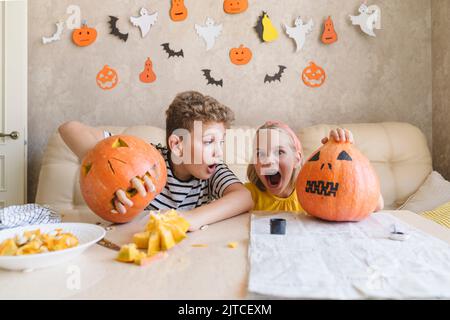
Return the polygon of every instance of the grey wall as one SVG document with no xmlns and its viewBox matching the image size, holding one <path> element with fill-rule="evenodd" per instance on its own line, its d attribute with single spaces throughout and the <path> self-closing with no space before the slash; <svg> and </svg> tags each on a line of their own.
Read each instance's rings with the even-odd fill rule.
<svg viewBox="0 0 450 320">
<path fill-rule="evenodd" d="M 177 92 L 193 89 L 212 95 L 235 110 L 238 124 L 258 125 L 267 119 L 279 119 L 285 121 L 295 129 L 319 123 L 352 122 L 405 121 L 418 126 L 424 131 L 431 146 L 432 129 L 431 6 L 430 0 L 376 0 L 382 9 L 382 27 L 376 39 L 366 36 L 356 27 L 350 25 L 348 14 L 356 14 L 361 0 L 268 0 L 262 1 L 250 0 L 250 10 L 240 15 L 227 15 L 223 12 L 221 0 L 186 0 L 190 15 L 186 21 L 173 23 L 168 16 L 170 1 L 114 0 L 105 1 L 95 0 L 39 0 L 29 2 L 29 201 L 33 200 L 43 151 L 47 140 L 62 122 L 74 119 L 93 125 L 107 124 L 127 126 L 137 124 L 164 125 L 164 111 Z M 89 47 L 82 48 L 72 45 L 70 32 L 65 32 L 61 41 L 46 45 L 41 44 L 41 37 L 54 33 L 54 22 L 67 18 L 66 9 L 69 4 L 78 4 L 89 24 L 96 27 L 99 34 L 98 41 Z M 294 42 L 282 32 L 281 23 L 292 24 L 297 15 L 313 18 L 316 25 L 302 53 L 294 53 Z M 224 25 L 224 31 L 212 51 L 206 52 L 203 42 L 195 33 L 194 23 L 203 24 L 208 15 Z M 280 33 L 279 40 L 270 44 L 260 44 L 253 27 L 262 10 L 266 10 Z M 301 71 L 310 59 L 324 67 L 328 76 L 327 84 L 318 89 L 307 88 L 300 80 Z M 137 14 L 142 5 L 159 13 L 158 21 L 146 38 L 142 39 L 139 30 L 128 22 L 129 16 Z M 110 92 L 100 90 L 95 83 L 95 76 L 105 63 L 112 66 L 119 72 L 120 84 Z M 251 48 L 254 56 L 250 64 L 241 68 L 233 65 L 228 60 L 229 49 L 242 43 Z M 340 40 L 331 46 L 322 45 L 319 40 L 323 21 L 328 15 L 332 15 Z M 151 57 L 158 80 L 150 85 L 144 85 L 137 80 L 147 56 Z M 126 43 L 109 34 L 108 15 L 119 16 L 119 29 L 131 33 Z M 185 59 L 169 59 L 159 45 L 168 41 L 176 48 L 183 48 Z M 212 69 L 215 77 L 224 79 L 224 88 L 207 86 L 201 72 L 203 68 Z M 281 82 L 263 84 L 265 73 L 274 73 L 280 63 L 287 67 Z"/>
<path fill-rule="evenodd" d="M 446 0 L 432 0 L 432 13 L 433 25 L 432 29 L 433 39 L 432 43 L 433 75 L 433 119 L 432 123 L 433 129 L 433 162 L 434 168 L 446 177 L 450 181 L 450 79 L 450 1 Z"/>
</svg>

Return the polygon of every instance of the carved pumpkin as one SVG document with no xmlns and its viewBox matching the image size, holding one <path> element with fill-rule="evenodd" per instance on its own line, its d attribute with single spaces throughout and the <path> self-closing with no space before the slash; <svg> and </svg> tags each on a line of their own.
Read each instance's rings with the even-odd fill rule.
<svg viewBox="0 0 450 320">
<path fill-rule="evenodd" d="M 241 44 L 238 48 L 232 48 L 229 53 L 230 59 L 233 64 L 238 65 L 244 65 L 248 63 L 249 63 L 252 58 L 252 52 L 249 48 L 245 47 Z"/>
<path fill-rule="evenodd" d="M 105 90 L 109 90 L 114 88 L 117 84 L 119 80 L 117 73 L 114 69 L 111 68 L 107 65 L 105 65 L 101 71 L 97 74 L 96 79 L 97 84 L 101 89 Z"/>
<path fill-rule="evenodd" d="M 95 28 L 89 28 L 84 20 L 81 28 L 74 29 L 72 33 L 72 39 L 75 44 L 82 47 L 87 46 L 91 44 L 96 40 L 97 36 L 97 32 Z"/>
<path fill-rule="evenodd" d="M 337 41 L 338 39 L 338 37 L 336 31 L 335 31 L 333 22 L 331 18 L 332 17 L 328 17 L 324 24 L 324 31 L 323 31 L 321 39 L 324 44 L 331 44 Z"/>
<path fill-rule="evenodd" d="M 247 10 L 248 8 L 248 0 L 225 0 L 223 4 L 223 8 L 226 13 L 231 14 L 236 14 L 241 13 Z"/>
<path fill-rule="evenodd" d="M 81 192 L 89 208 L 103 219 L 117 223 L 124 223 L 130 221 L 146 207 L 162 190 L 166 183 L 167 173 L 165 162 L 160 153 L 150 144 L 136 137 L 124 135 L 110 137 L 99 142 L 83 159 L 80 172 L 80 182 Z M 112 213 L 111 210 L 116 209 L 114 205 L 115 194 L 118 189 L 124 190 L 133 202 L 133 207 L 126 207 L 126 214 Z M 138 177 L 143 179 L 144 175 L 149 176 L 154 186 L 154 191 L 148 190 L 146 197 L 140 196 L 131 184 L 131 178 Z"/>
<path fill-rule="evenodd" d="M 326 78 L 326 74 L 324 70 L 324 69 L 319 66 L 317 66 L 314 62 L 310 62 L 309 66 L 306 67 L 303 71 L 302 75 L 302 79 L 305 84 L 306 85 L 310 87 L 319 87 L 325 82 Z"/>
<path fill-rule="evenodd" d="M 151 60 L 148 57 L 145 63 L 145 67 L 143 72 L 141 72 L 139 77 L 141 82 L 147 83 L 151 83 L 155 81 L 156 79 L 156 75 L 153 70 L 153 65 Z"/>
<path fill-rule="evenodd" d="M 171 0 L 171 3 L 170 16 L 173 21 L 182 21 L 186 19 L 188 15 L 188 12 L 183 0 Z"/>
<path fill-rule="evenodd" d="M 379 180 L 368 159 L 352 144 L 348 142 L 337 142 L 332 139 L 313 153 L 303 166 L 297 179 L 296 190 L 300 204 L 308 214 L 329 221 L 359 221 L 365 218 L 373 212 L 377 205 L 380 192 Z"/>
</svg>

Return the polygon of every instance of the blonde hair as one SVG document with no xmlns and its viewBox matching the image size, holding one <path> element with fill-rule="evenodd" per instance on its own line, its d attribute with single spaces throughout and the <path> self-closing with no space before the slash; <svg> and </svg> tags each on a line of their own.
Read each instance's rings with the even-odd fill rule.
<svg viewBox="0 0 450 320">
<path fill-rule="evenodd" d="M 296 180 L 302 166 L 303 162 L 302 151 L 297 149 L 295 145 L 294 137 L 291 136 L 291 132 L 289 132 L 281 126 L 274 123 L 266 123 L 258 128 L 256 132 L 255 141 L 255 145 L 257 144 L 257 140 L 258 134 L 261 130 L 265 129 L 274 130 L 278 130 L 287 134 L 291 141 L 291 147 L 294 152 L 298 152 L 301 160 L 299 165 L 294 169 L 288 185 L 290 187 L 295 188 Z M 254 163 L 250 163 L 247 168 L 247 177 L 250 182 L 257 186 L 258 189 L 262 191 L 266 191 L 266 188 L 258 176 L 255 165 Z"/>
<path fill-rule="evenodd" d="M 193 128 L 194 121 L 201 121 L 205 123 L 213 122 L 222 123 L 224 124 L 225 128 L 228 128 L 234 120 L 234 114 L 232 110 L 226 106 L 220 103 L 215 99 L 195 91 L 188 91 L 177 94 L 176 96 L 166 111 L 166 141 L 175 130 L 180 129 L 192 130 Z"/>
</svg>

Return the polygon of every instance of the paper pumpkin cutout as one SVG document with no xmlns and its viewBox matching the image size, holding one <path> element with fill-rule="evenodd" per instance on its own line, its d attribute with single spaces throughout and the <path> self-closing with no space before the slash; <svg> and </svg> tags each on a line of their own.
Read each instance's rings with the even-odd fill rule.
<svg viewBox="0 0 450 320">
<path fill-rule="evenodd" d="M 359 25 L 362 31 L 368 35 L 374 37 L 377 35 L 374 33 L 374 29 L 381 29 L 381 9 L 376 5 L 367 6 L 366 4 L 362 4 L 359 8 L 359 16 L 354 16 L 350 15 L 350 18 L 353 25 Z"/>
<path fill-rule="evenodd" d="M 111 68 L 107 65 L 105 65 L 102 70 L 98 73 L 96 78 L 96 82 L 99 87 L 104 90 L 110 90 L 112 89 L 118 84 L 119 80 L 117 73 L 114 69 Z"/>
<path fill-rule="evenodd" d="M 330 16 L 326 19 L 326 20 L 324 24 L 324 29 L 321 37 L 321 41 L 325 44 L 331 44 L 337 41 L 338 40 L 338 36 L 335 30 L 333 21 L 332 20 Z"/>
<path fill-rule="evenodd" d="M 147 58 L 147 61 L 146 59 L 144 70 L 141 72 L 139 77 L 141 82 L 147 83 L 151 83 L 155 81 L 156 79 L 156 75 L 153 70 L 153 65 L 151 60 L 149 59 L 151 58 Z"/>
<path fill-rule="evenodd" d="M 118 18 L 114 16 L 109 16 L 110 19 L 109 24 L 111 29 L 110 34 L 112 34 L 114 35 L 125 42 L 127 41 L 128 37 L 128 33 L 125 34 L 119 31 L 118 27 L 117 29 L 117 24 Z"/>
<path fill-rule="evenodd" d="M 271 21 L 266 12 L 263 12 L 261 16 L 258 19 L 257 26 L 256 24 L 255 29 L 259 37 L 262 42 L 271 42 L 277 39 L 278 37 L 278 33 L 276 29 L 273 25 Z"/>
<path fill-rule="evenodd" d="M 209 85 L 209 84 L 223 87 L 223 79 L 219 80 L 214 79 L 211 75 L 211 70 L 209 69 L 202 69 L 203 74 L 205 77 L 207 81 L 207 85 Z"/>
<path fill-rule="evenodd" d="M 52 42 L 60 40 L 64 27 L 64 22 L 60 22 L 56 23 L 56 32 L 50 37 L 42 37 L 42 40 L 43 44 L 47 44 Z"/>
<path fill-rule="evenodd" d="M 151 26 L 152 26 L 156 23 L 158 14 L 157 12 L 150 14 L 148 13 L 147 9 L 143 8 L 141 8 L 139 17 L 130 17 L 130 20 L 133 25 L 140 28 L 142 37 L 146 36 L 150 30 Z"/>
<path fill-rule="evenodd" d="M 296 190 L 300 204 L 307 213 L 318 218 L 330 221 L 359 221 L 370 215 L 376 209 L 380 192 L 379 180 L 369 160 L 350 142 L 337 142 L 332 138 L 328 142 L 315 151 L 302 167 L 296 183 Z"/>
<path fill-rule="evenodd" d="M 302 19 L 300 18 L 302 17 L 297 17 L 294 24 L 295 25 L 294 27 L 290 27 L 286 25 L 284 25 L 286 30 L 287 35 L 295 41 L 296 45 L 296 52 L 300 51 L 304 46 L 306 39 L 306 35 L 310 33 L 312 31 L 314 24 L 312 19 L 308 19 L 310 20 L 308 22 L 304 24 Z"/>
<path fill-rule="evenodd" d="M 249 48 L 245 47 L 241 44 L 238 48 L 232 48 L 229 53 L 230 60 L 233 64 L 238 65 L 244 65 L 249 63 L 252 58 L 252 52 Z"/>
<path fill-rule="evenodd" d="M 188 15 L 188 11 L 184 3 L 184 0 L 171 0 L 171 3 L 170 16 L 172 20 L 178 22 L 178 21 L 182 21 L 186 19 Z"/>
<path fill-rule="evenodd" d="M 318 87 L 322 86 L 326 79 L 326 74 L 324 70 L 324 69 L 317 65 L 313 62 L 310 62 L 308 66 L 303 70 L 302 75 L 302 79 L 305 85 L 309 86 L 310 87 Z"/>
<path fill-rule="evenodd" d="M 169 43 L 165 43 L 161 45 L 166 53 L 168 53 L 168 58 L 175 57 L 184 57 L 184 53 L 182 49 L 178 51 L 175 51 L 170 48 L 170 44 Z"/>
<path fill-rule="evenodd" d="M 87 46 L 91 44 L 96 40 L 97 36 L 97 32 L 95 28 L 92 28 L 88 27 L 86 21 L 83 21 L 81 28 L 77 28 L 73 30 L 72 35 L 72 39 L 75 44 L 82 47 Z"/>
<path fill-rule="evenodd" d="M 286 68 L 285 66 L 279 65 L 279 71 L 275 74 L 272 76 L 266 74 L 265 78 L 264 79 L 264 83 L 269 82 L 273 82 L 277 80 L 281 82 L 281 78 L 283 73 Z"/>
<path fill-rule="evenodd" d="M 206 51 L 210 50 L 214 46 L 216 38 L 220 35 L 223 27 L 222 24 L 218 25 L 215 25 L 215 23 L 213 19 L 208 17 L 204 26 L 199 25 L 195 24 L 195 28 L 197 33 L 206 43 Z"/>
<path fill-rule="evenodd" d="M 236 14 L 241 13 L 247 10 L 248 8 L 248 0 L 224 0 L 223 7 L 225 13 L 232 14 Z"/>
</svg>

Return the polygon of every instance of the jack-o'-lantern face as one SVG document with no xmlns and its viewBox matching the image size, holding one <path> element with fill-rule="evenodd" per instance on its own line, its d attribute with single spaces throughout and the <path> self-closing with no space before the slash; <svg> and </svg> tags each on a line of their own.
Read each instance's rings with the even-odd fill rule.
<svg viewBox="0 0 450 320">
<path fill-rule="evenodd" d="M 183 0 L 171 0 L 171 3 L 170 16 L 173 21 L 182 21 L 186 19 L 188 15 L 188 12 Z"/>
<path fill-rule="evenodd" d="M 119 80 L 118 77 L 117 72 L 113 69 L 111 68 L 107 65 L 105 65 L 101 71 L 97 74 L 96 80 L 97 84 L 101 89 L 105 90 L 109 90 L 114 88 L 117 84 Z"/>
<path fill-rule="evenodd" d="M 321 39 L 324 44 L 331 44 L 337 41 L 338 39 L 337 33 L 336 33 L 333 22 L 331 18 L 332 17 L 328 17 L 324 24 L 324 30 Z"/>
<path fill-rule="evenodd" d="M 118 135 L 100 141 L 83 159 L 80 171 L 80 186 L 83 197 L 91 210 L 104 219 L 112 222 L 121 223 L 127 222 L 144 210 L 147 205 L 161 192 L 166 182 L 167 174 L 165 162 L 160 153 L 150 144 L 136 137 L 124 135 Z M 124 190 L 133 203 L 133 207 L 126 207 L 126 214 L 111 213 L 112 210 L 116 210 L 115 204 L 117 199 L 115 194 L 118 189 Z M 145 197 L 141 196 L 133 186 L 130 181 L 136 177 L 144 182 L 144 179 L 149 179 L 154 188 L 148 191 Z"/>
<path fill-rule="evenodd" d="M 248 6 L 248 0 L 225 0 L 223 4 L 224 11 L 229 14 L 236 14 L 241 13 L 247 10 Z"/>
<path fill-rule="evenodd" d="M 244 65 L 248 63 L 249 63 L 252 58 L 252 53 L 250 49 L 242 45 L 241 44 L 239 48 L 232 48 L 229 53 L 230 59 L 233 64 L 240 65 Z"/>
<path fill-rule="evenodd" d="M 313 154 L 303 166 L 297 181 L 297 194 L 303 209 L 310 214 L 325 220 L 336 221 L 359 221 L 366 217 L 375 210 L 380 192 L 380 188 L 378 178 L 368 159 L 363 155 L 350 142 L 338 142 L 330 140 Z"/>
<path fill-rule="evenodd" d="M 304 69 L 302 75 L 302 79 L 305 84 L 306 85 L 310 87 L 320 87 L 325 82 L 326 78 L 326 74 L 324 70 L 324 69 L 317 65 L 313 62 L 310 62 L 309 66 Z"/>
<path fill-rule="evenodd" d="M 96 29 L 92 28 L 89 28 L 86 23 L 87 22 L 83 22 L 83 25 L 79 28 L 75 29 L 72 33 L 72 39 L 75 44 L 79 46 L 87 46 L 91 44 L 95 41 L 97 37 L 97 33 Z"/>
</svg>

